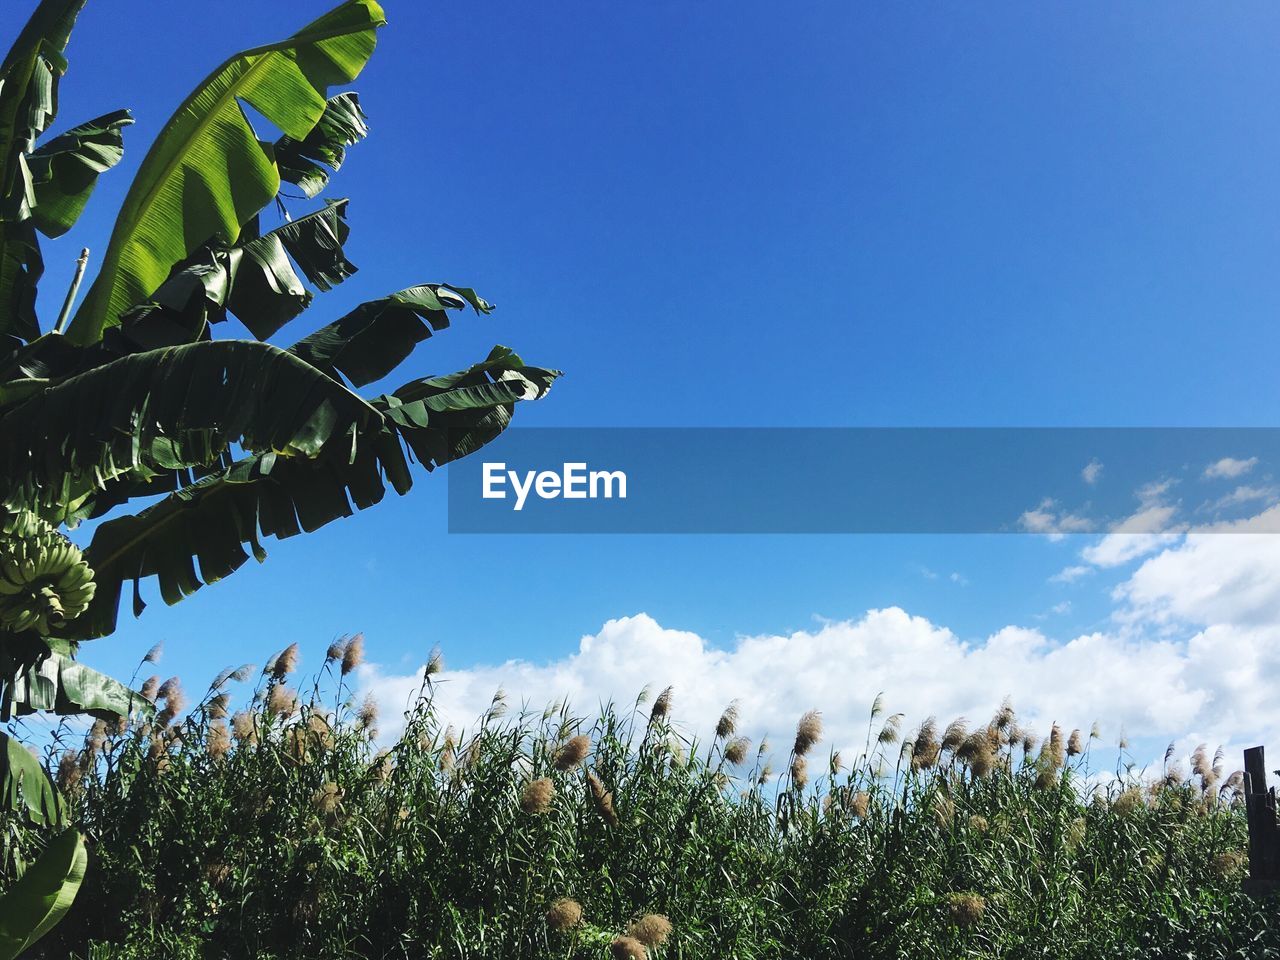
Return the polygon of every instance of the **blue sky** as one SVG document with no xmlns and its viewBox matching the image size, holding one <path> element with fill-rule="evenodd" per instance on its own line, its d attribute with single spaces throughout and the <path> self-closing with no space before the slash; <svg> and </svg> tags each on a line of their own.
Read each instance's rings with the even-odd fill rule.
<svg viewBox="0 0 1280 960">
<path fill-rule="evenodd" d="M 491 318 L 463 318 L 400 369 L 406 377 L 458 368 L 500 342 L 568 373 L 546 401 L 521 410 L 519 423 L 543 426 L 1267 425 L 1276 423 L 1277 283 L 1280 11 L 1270 4 L 931 4 L 601 3 L 387 3 L 390 24 L 357 84 L 373 134 L 353 151 L 330 193 L 352 197 L 349 253 L 361 272 L 280 334 L 285 339 L 373 297 L 421 281 L 471 284 L 500 307 Z M 1114 634 L 1134 565 L 1096 565 L 1069 584 L 1051 580 L 1094 541 L 1029 536 L 853 536 L 473 537 L 446 534 L 444 478 L 422 475 L 414 494 L 305 538 L 269 545 L 270 558 L 168 610 L 156 597 L 143 618 L 83 651 L 90 664 L 123 674 L 156 639 L 166 641 L 165 670 L 197 679 L 299 640 L 314 666 L 332 636 L 364 630 L 378 679 L 411 672 L 436 643 L 455 670 L 517 658 L 558 663 L 609 620 L 641 614 L 727 651 L 744 635 L 784 635 L 895 605 L 978 646 L 1008 624 L 1042 630 L 1054 645 L 1096 631 Z M 163 120 L 195 83 L 231 51 L 284 36 L 324 10 L 324 4 L 225 1 L 194 30 L 178 5 L 90 0 L 71 43 L 58 129 L 123 105 L 135 111 L 122 168 L 105 177 L 75 235 L 46 247 L 45 317 L 55 314 L 81 243 L 100 253 L 131 173 Z M 1202 611 L 1154 624 L 1181 643 L 1220 623 Z M 1265 580 L 1275 571 L 1268 552 L 1250 569 Z"/>
</svg>

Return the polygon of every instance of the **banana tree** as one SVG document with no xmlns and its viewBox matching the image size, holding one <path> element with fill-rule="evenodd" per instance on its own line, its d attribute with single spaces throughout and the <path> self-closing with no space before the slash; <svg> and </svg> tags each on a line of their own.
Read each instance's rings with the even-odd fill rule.
<svg viewBox="0 0 1280 960">
<path fill-rule="evenodd" d="M 95 277 L 77 310 L 78 275 L 55 322 L 42 326 L 35 307 L 43 267 L 39 237 L 65 234 L 87 203 L 98 176 L 120 161 L 129 114 L 120 109 L 43 140 L 55 117 L 68 37 L 84 0 L 42 0 L 0 67 L 0 593 L 0 720 L 35 711 L 121 715 L 151 707 L 140 696 L 75 660 L 79 643 L 113 633 L 126 583 L 135 615 L 143 612 L 146 581 L 170 604 L 264 556 L 263 541 L 310 531 L 411 488 L 413 461 L 430 470 L 477 450 L 507 428 L 517 402 L 544 397 L 559 372 L 529 365 L 502 345 L 464 371 L 414 378 L 391 392 L 368 398 L 356 390 L 389 375 L 420 343 L 449 326 L 452 311 L 487 314 L 494 308 L 469 287 L 423 282 L 369 301 L 300 337 L 276 338 L 315 298 L 356 273 L 345 253 L 348 200 L 322 196 L 350 148 L 369 132 L 357 94 L 347 89 L 370 57 L 385 16 L 375 0 L 348 0 L 286 39 L 235 54 L 188 95 L 151 145 L 129 188 Z M 63 530 L 89 519 L 100 520 L 83 549 L 69 541 Z M 246 105 L 268 120 L 279 134 L 266 139 L 253 127 Z M 143 510 L 127 512 L 139 497 L 151 501 Z"/>
</svg>

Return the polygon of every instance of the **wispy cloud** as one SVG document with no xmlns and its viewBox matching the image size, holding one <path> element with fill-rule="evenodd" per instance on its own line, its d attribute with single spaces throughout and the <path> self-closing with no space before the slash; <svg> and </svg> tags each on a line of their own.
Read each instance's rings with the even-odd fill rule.
<svg viewBox="0 0 1280 960">
<path fill-rule="evenodd" d="M 1104 468 L 1103 464 L 1095 458 L 1090 461 L 1081 471 L 1081 476 L 1085 483 L 1092 486 L 1098 482 L 1102 475 Z"/>
<path fill-rule="evenodd" d="M 1252 457 L 1245 459 L 1238 459 L 1230 457 L 1225 457 L 1206 467 L 1203 473 L 1205 479 L 1235 479 L 1251 471 L 1258 463 L 1258 457 Z"/>
<path fill-rule="evenodd" d="M 1035 509 L 1025 511 L 1019 518 L 1019 527 L 1026 532 L 1046 535 L 1055 541 L 1070 533 L 1083 533 L 1094 529 L 1093 523 L 1085 518 L 1063 510 L 1059 510 L 1057 502 L 1051 498 L 1044 498 Z"/>
</svg>

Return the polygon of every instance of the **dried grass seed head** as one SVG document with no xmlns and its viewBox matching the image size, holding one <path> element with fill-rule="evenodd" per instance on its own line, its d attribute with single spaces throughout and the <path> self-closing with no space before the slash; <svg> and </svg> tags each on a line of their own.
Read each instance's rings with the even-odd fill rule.
<svg viewBox="0 0 1280 960">
<path fill-rule="evenodd" d="M 820 711 L 812 709 L 803 714 L 797 726 L 796 736 L 792 751 L 799 757 L 804 757 L 822 738 L 822 720 Z"/>
<path fill-rule="evenodd" d="M 660 948 L 672 933 L 672 926 L 669 920 L 665 915 L 657 914 L 645 914 L 629 926 L 627 934 L 648 948 Z"/>
</svg>

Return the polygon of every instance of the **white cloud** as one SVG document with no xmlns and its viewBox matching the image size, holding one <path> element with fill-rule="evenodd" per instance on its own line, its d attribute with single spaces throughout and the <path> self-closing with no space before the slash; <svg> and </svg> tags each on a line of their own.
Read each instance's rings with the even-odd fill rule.
<svg viewBox="0 0 1280 960">
<path fill-rule="evenodd" d="M 1082 478 L 1087 485 L 1095 485 L 1101 477 L 1104 468 L 1103 464 L 1096 459 L 1092 459 L 1081 471 Z"/>
<path fill-rule="evenodd" d="M 1230 457 L 1225 457 L 1205 468 L 1203 475 L 1205 479 L 1218 479 L 1222 478 L 1231 479 L 1237 478 L 1251 471 L 1258 462 L 1258 457 L 1251 457 L 1247 459 L 1238 459 Z"/>
<path fill-rule="evenodd" d="M 1065 583 L 1071 583 L 1095 571 L 1093 567 L 1082 565 L 1074 565 L 1065 568 L 1049 578 L 1050 582 Z"/>
<path fill-rule="evenodd" d="M 1094 529 L 1094 525 L 1087 519 L 1064 511 L 1058 511 L 1056 502 L 1050 498 L 1044 498 L 1036 508 L 1024 512 L 1019 519 L 1019 527 L 1027 532 L 1046 535 L 1052 540 L 1059 540 L 1068 533 L 1083 533 Z"/>
<path fill-rule="evenodd" d="M 539 662 L 516 660 L 443 673 L 436 705 L 446 720 L 465 727 L 489 706 L 494 690 L 505 688 L 515 709 L 524 703 L 535 711 L 564 697 L 587 714 L 603 699 L 630 706 L 641 688 L 675 687 L 678 720 L 704 737 L 728 702 L 739 700 L 744 732 L 756 739 L 766 733 L 781 749 L 802 712 L 813 707 L 824 711 L 827 747 L 858 752 L 866 741 L 869 707 L 882 690 L 887 710 L 906 712 L 909 724 L 934 714 L 944 721 L 960 715 L 980 722 L 994 713 L 1004 695 L 1011 694 L 1023 720 L 1042 732 L 1053 720 L 1086 729 L 1096 718 L 1110 740 L 1124 728 L 1131 737 L 1168 737 L 1192 730 L 1211 742 L 1258 734 L 1280 724 L 1280 704 L 1268 694 L 1280 677 L 1280 654 L 1235 656 L 1230 633 L 1203 631 L 1185 643 L 1162 637 L 1136 637 L 1128 630 L 1089 633 L 1055 644 L 1042 631 L 1008 626 L 977 643 L 967 643 L 945 628 L 896 608 L 870 611 L 859 620 L 835 622 L 795 633 L 742 637 L 726 649 L 715 648 L 695 633 L 668 628 L 643 613 L 610 621 L 565 657 Z M 400 677 L 370 665 L 362 668 L 361 683 L 375 693 L 385 718 L 399 717 L 421 682 L 422 672 Z"/>
<path fill-rule="evenodd" d="M 953 572 L 949 575 L 949 579 L 954 583 L 961 586 L 966 586 L 970 583 L 969 579 L 959 572 Z"/>
<path fill-rule="evenodd" d="M 539 661 L 517 660 L 447 671 L 439 677 L 437 707 L 446 719 L 464 727 L 486 709 L 495 690 L 505 687 L 515 708 L 526 702 L 534 711 L 565 698 L 587 715 L 605 698 L 629 706 L 643 687 L 676 686 L 676 718 L 704 737 L 728 702 L 739 700 L 745 732 L 756 739 L 765 732 L 783 750 L 798 716 L 811 707 L 824 711 L 828 747 L 858 751 L 865 741 L 870 704 L 882 690 L 887 710 L 905 712 L 910 725 L 926 717 L 986 719 L 1008 693 L 1026 722 L 1042 732 L 1052 720 L 1085 728 L 1096 718 L 1109 742 L 1122 730 L 1149 755 L 1154 741 L 1176 739 L 1184 753 L 1199 742 L 1239 745 L 1264 740 L 1280 723 L 1280 564 L 1280 535 L 1247 532 L 1280 529 L 1280 505 L 1256 516 L 1158 543 L 1145 533 L 1143 561 L 1112 593 L 1111 627 L 1071 637 L 1010 625 L 976 640 L 963 639 L 944 626 L 896 607 L 872 610 L 856 620 L 821 622 L 808 630 L 741 637 L 721 648 L 695 633 L 666 626 L 642 613 L 609 621 L 564 656 Z M 361 684 L 379 699 L 387 735 L 422 681 L 422 668 L 403 676 L 373 663 L 360 668 Z M 1055 579 L 1074 581 L 1092 568 L 1071 566 Z M 1059 615 L 1072 609 L 1066 601 L 1052 608 Z"/>
<path fill-rule="evenodd" d="M 1275 487 L 1261 487 L 1250 485 L 1239 485 L 1233 491 L 1204 506 L 1208 512 L 1217 512 L 1225 509 L 1254 503 L 1275 504 L 1280 497 L 1280 491 Z"/>
<path fill-rule="evenodd" d="M 1072 603 L 1068 600 L 1057 603 L 1051 608 L 1051 612 L 1057 615 L 1063 615 L 1070 612 L 1072 608 Z"/>
</svg>

